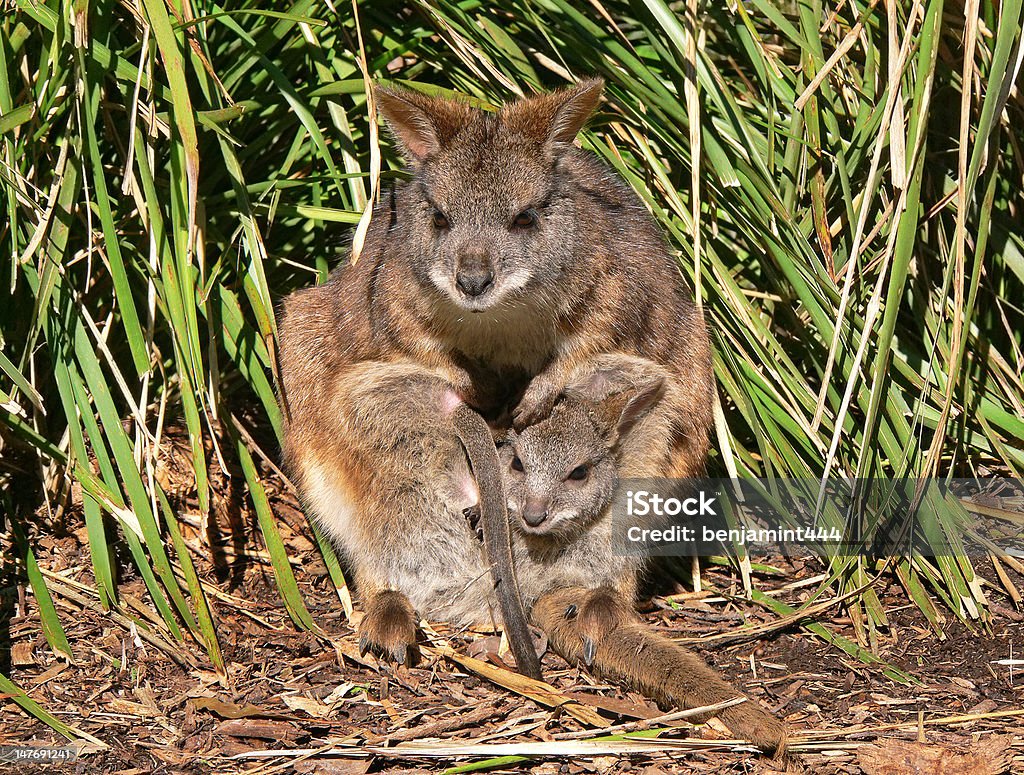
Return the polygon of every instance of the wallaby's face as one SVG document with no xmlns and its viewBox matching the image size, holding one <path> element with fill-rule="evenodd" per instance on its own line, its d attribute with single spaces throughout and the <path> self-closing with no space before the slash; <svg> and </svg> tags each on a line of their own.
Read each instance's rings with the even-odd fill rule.
<svg viewBox="0 0 1024 775">
<path fill-rule="evenodd" d="M 569 399 L 557 405 L 549 418 L 512 437 L 501 456 L 510 516 L 514 529 L 526 535 L 563 537 L 568 538 L 582 534 L 601 514 L 611 501 L 618 482 L 616 462 L 608 429 L 599 427 L 599 423 L 582 402 Z"/>
<path fill-rule="evenodd" d="M 416 242 L 414 272 L 421 283 L 436 290 L 447 301 L 462 309 L 479 313 L 554 285 L 571 257 L 576 235 L 573 201 L 560 190 L 557 172 L 545 162 L 543 147 L 525 137 L 509 136 L 492 116 L 479 116 L 451 144 L 423 164 L 409 193 L 414 200 L 406 211 L 416 221 L 408 231 Z"/>
<path fill-rule="evenodd" d="M 625 356 L 605 356 L 597 369 L 568 386 L 548 418 L 526 428 L 518 435 L 512 433 L 500 454 L 510 517 L 514 528 L 522 534 L 571 540 L 581 535 L 600 517 L 611 502 L 619 482 L 617 452 L 621 443 L 660 401 L 665 385 L 664 370 L 649 361 Z"/>
<path fill-rule="evenodd" d="M 601 82 L 587 82 L 574 89 L 511 103 L 496 113 L 485 113 L 455 101 L 425 98 L 417 93 L 377 90 L 381 108 L 411 163 L 414 180 L 402 190 L 396 233 L 405 241 L 414 276 L 423 288 L 460 313 L 482 313 L 498 310 L 524 310 L 544 305 L 547 287 L 557 287 L 560 276 L 569 270 L 578 229 L 571 193 L 566 191 L 558 163 L 599 98 Z"/>
</svg>

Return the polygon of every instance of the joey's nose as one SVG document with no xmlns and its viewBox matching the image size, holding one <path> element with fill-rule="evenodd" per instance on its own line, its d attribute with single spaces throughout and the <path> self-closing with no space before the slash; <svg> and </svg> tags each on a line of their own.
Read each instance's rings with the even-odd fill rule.
<svg viewBox="0 0 1024 775">
<path fill-rule="evenodd" d="M 460 268 L 456 274 L 456 284 L 463 293 L 470 297 L 478 297 L 482 295 L 493 285 L 494 275 L 489 267 L 472 267 Z"/>
<path fill-rule="evenodd" d="M 548 517 L 549 513 L 549 503 L 545 500 L 537 500 L 529 499 L 525 505 L 522 514 L 523 519 L 526 524 L 531 527 L 537 527 L 544 523 Z"/>
</svg>

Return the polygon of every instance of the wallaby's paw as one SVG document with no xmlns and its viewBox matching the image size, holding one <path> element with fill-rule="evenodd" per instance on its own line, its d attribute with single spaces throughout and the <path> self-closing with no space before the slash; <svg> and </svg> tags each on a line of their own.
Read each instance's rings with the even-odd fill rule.
<svg viewBox="0 0 1024 775">
<path fill-rule="evenodd" d="M 400 592 L 388 590 L 376 594 L 367 602 L 366 612 L 359 628 L 359 648 L 361 654 L 372 653 L 380 657 L 399 664 L 412 665 L 417 655 L 416 642 L 416 624 L 415 613 L 409 600 Z"/>
<path fill-rule="evenodd" d="M 561 392 L 561 386 L 555 384 L 542 377 L 536 377 L 529 385 L 520 401 L 513 411 L 513 425 L 516 430 L 520 431 L 549 417 Z"/>
<path fill-rule="evenodd" d="M 737 738 L 748 740 L 764 753 L 777 757 L 782 756 L 786 750 L 788 735 L 784 724 L 765 710 L 753 698 L 726 709 L 719 714 L 720 718 Z"/>
</svg>

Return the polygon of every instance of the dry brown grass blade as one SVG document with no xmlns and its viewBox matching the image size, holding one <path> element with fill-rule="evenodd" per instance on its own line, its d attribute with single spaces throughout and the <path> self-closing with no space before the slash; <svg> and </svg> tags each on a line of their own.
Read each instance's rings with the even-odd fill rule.
<svg viewBox="0 0 1024 775">
<path fill-rule="evenodd" d="M 793 104 L 796 110 L 802 110 L 807 101 L 811 98 L 831 71 L 856 43 L 862 32 L 864 20 L 872 13 L 879 0 L 872 0 L 869 6 L 860 17 L 858 21 L 850 30 L 839 45 Z"/>
<path fill-rule="evenodd" d="M 547 683 L 535 680 L 514 672 L 471 657 L 460 654 L 449 647 L 441 645 L 422 648 L 425 653 L 441 656 L 478 675 L 500 686 L 530 699 L 546 707 L 562 709 L 578 721 L 589 726 L 602 728 L 607 727 L 609 722 L 594 710 L 574 700 Z"/>
<path fill-rule="evenodd" d="M 711 705 L 675 711 L 645 719 L 638 720 L 607 727 L 601 730 L 601 734 L 618 734 L 649 729 L 660 725 L 664 725 L 706 714 L 716 715 L 720 711 L 738 704 L 749 701 L 745 698 L 737 697 L 729 700 Z M 591 730 L 557 733 L 551 736 L 556 740 L 568 740 L 585 738 L 594 734 Z"/>
<path fill-rule="evenodd" d="M 368 746 L 336 747 L 329 749 L 280 749 L 244 752 L 229 759 L 249 759 L 287 757 L 309 757 L 316 754 L 333 756 L 362 757 L 369 755 L 394 758 L 434 758 L 520 756 L 557 757 L 625 756 L 643 753 L 658 753 L 687 751 L 698 752 L 733 750 L 751 750 L 749 744 L 733 740 L 697 740 L 685 739 L 639 740 L 588 740 L 505 743 L 496 744 L 458 743 L 443 741 L 424 741 L 404 743 L 393 747 Z"/>
<path fill-rule="evenodd" d="M 946 716 L 930 719 L 922 719 L 909 722 L 874 725 L 854 726 L 844 730 L 804 730 L 791 736 L 791 750 L 797 750 L 799 745 L 810 743 L 825 743 L 854 735 L 866 735 L 897 730 L 915 730 L 922 726 L 943 726 L 989 720 L 1024 716 L 1024 708 L 1008 710 Z"/>
</svg>

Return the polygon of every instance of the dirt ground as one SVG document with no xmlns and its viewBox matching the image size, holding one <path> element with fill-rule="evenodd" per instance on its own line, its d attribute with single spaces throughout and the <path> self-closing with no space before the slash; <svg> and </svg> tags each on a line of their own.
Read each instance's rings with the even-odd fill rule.
<svg viewBox="0 0 1024 775">
<path fill-rule="evenodd" d="M 642 614 L 653 628 L 689 642 L 728 678 L 788 722 L 792 755 L 785 761 L 771 761 L 728 739 L 728 730 L 715 722 L 695 727 L 682 720 L 659 722 L 663 712 L 643 697 L 605 683 L 549 653 L 544 658 L 545 677 L 555 689 L 547 694 L 532 691 L 503 667 L 496 637 L 435 627 L 425 633 L 425 652 L 415 668 L 393 668 L 359 656 L 353 621 L 348 620 L 293 494 L 268 471 L 268 486 L 303 597 L 322 635 L 296 629 L 281 603 L 255 521 L 237 487 L 222 487 L 212 532 L 193 511 L 194 500 L 180 491 L 183 531 L 211 599 L 227 671 L 219 676 L 198 643 L 175 639 L 151 614 L 144 584 L 121 558 L 122 616 L 104 614 L 95 595 L 81 514 L 73 507 L 61 519 L 62 529 L 37 542 L 37 559 L 47 576 L 76 659 L 72 665 L 52 655 L 42 634 L 35 600 L 11 562 L 0 576 L 0 633 L 9 632 L 10 647 L 0 641 L 0 670 L 60 719 L 100 739 L 106 747 L 87 745 L 75 764 L 0 765 L 0 771 L 139 773 L 334 773 L 469 771 L 483 761 L 491 770 L 544 773 L 799 772 L 886 775 L 908 772 L 974 775 L 1024 771 L 1024 660 L 1024 617 L 1017 611 L 990 566 L 978 567 L 990 585 L 991 621 L 969 629 L 947 613 L 940 638 L 898 587 L 879 588 L 890 626 L 878 634 L 876 652 L 885 663 L 867 665 L 794 622 L 778 629 L 779 616 L 740 596 L 737 576 L 728 567 L 705 566 L 702 591 L 654 596 Z M 758 589 L 794 607 L 814 592 L 821 569 L 811 561 L 772 559 L 778 572 L 754 574 Z M 67 743 L 0 694 L 0 747 Z M 855 640 L 853 621 L 835 605 L 817 614 L 815 621 L 837 636 Z M 596 741 L 605 726 L 621 732 L 650 728 L 668 730 L 636 741 Z M 512 745 L 468 756 L 463 746 Z M 494 755 L 511 751 L 538 755 L 493 761 Z M 887 666 L 906 673 L 903 684 L 885 675 Z"/>
</svg>

